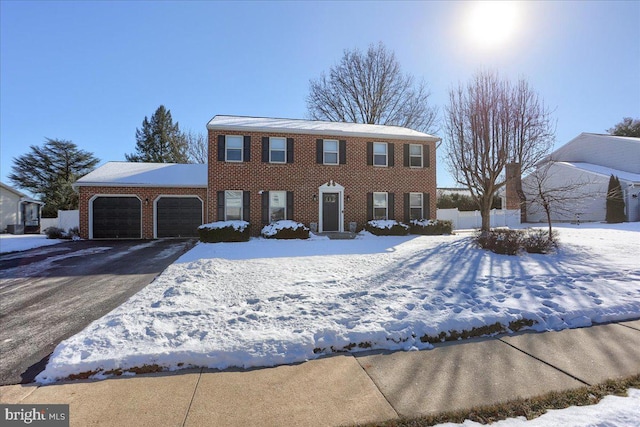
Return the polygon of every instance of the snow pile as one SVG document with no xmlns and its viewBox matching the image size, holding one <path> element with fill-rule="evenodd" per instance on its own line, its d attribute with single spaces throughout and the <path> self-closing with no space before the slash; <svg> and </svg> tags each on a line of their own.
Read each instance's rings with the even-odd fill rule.
<svg viewBox="0 0 640 427">
<path fill-rule="evenodd" d="M 374 228 L 383 229 L 390 229 L 395 226 L 399 226 L 404 228 L 407 229 L 409 228 L 406 224 L 400 223 L 394 220 L 372 220 L 367 222 L 367 224 Z"/>
<path fill-rule="evenodd" d="M 204 224 L 199 226 L 199 229 L 219 229 L 223 228 L 230 227 L 238 231 L 243 231 L 249 226 L 249 222 L 238 220 L 232 221 L 220 221 Z"/>
<path fill-rule="evenodd" d="M 529 420 L 522 418 L 513 418 L 491 423 L 492 427 L 555 427 L 559 426 L 568 427 L 603 426 L 632 427 L 640 426 L 640 389 L 629 389 L 627 397 L 613 396 L 607 396 L 595 405 L 583 406 L 572 406 L 568 408 L 556 410 L 551 410 L 539 417 Z M 463 424 L 451 423 L 439 424 L 435 427 L 484 427 L 485 425 L 467 419 Z"/>
<path fill-rule="evenodd" d="M 270 237 L 274 236 L 281 230 L 286 229 L 297 230 L 300 228 L 307 230 L 309 229 L 301 223 L 295 221 L 289 220 L 280 220 L 265 226 L 261 229 L 261 234 L 266 237 Z"/>
<path fill-rule="evenodd" d="M 424 227 L 429 226 L 433 226 L 438 224 L 438 220 L 424 219 L 420 220 L 411 220 L 411 224 L 416 226 L 420 226 Z"/>
<path fill-rule="evenodd" d="M 266 366 L 304 361 L 338 350 L 430 348 L 420 338 L 454 330 L 460 331 L 497 323 L 504 325 L 523 319 L 536 321 L 532 329 L 543 330 L 588 326 L 594 322 L 617 321 L 640 317 L 640 271 L 636 263 L 640 248 L 640 223 L 611 226 L 598 224 L 559 228 L 561 248 L 552 255 L 527 254 L 519 256 L 499 255 L 476 248 L 469 234 L 438 236 L 405 236 L 377 237 L 365 232 L 353 240 L 329 240 L 323 237 L 304 240 L 253 239 L 245 243 L 199 244 L 168 268 L 155 281 L 118 308 L 58 345 L 37 381 L 46 383 L 82 372 L 102 372 L 152 365 L 171 370 L 195 366 L 215 368 Z"/>
<path fill-rule="evenodd" d="M 5 253 L 19 251 L 23 251 L 39 247 L 53 245 L 64 242 L 66 240 L 56 239 L 48 239 L 45 235 L 35 234 L 37 235 L 30 234 L 22 235 L 0 234 L 0 253 Z"/>
</svg>

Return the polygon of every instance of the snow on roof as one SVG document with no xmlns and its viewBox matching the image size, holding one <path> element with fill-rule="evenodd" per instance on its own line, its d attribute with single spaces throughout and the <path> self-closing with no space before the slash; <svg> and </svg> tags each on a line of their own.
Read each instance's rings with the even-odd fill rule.
<svg viewBox="0 0 640 427">
<path fill-rule="evenodd" d="M 611 168 L 604 166 L 581 162 L 557 162 L 557 164 L 573 167 L 589 172 L 599 174 L 608 177 L 612 175 L 616 176 L 620 179 L 624 181 L 632 182 L 636 183 L 640 183 L 640 174 L 633 173 L 619 170 Z"/>
<path fill-rule="evenodd" d="M 248 130 L 259 132 L 269 132 L 292 133 L 321 135 L 352 136 L 379 138 L 430 141 L 438 142 L 440 138 L 410 129 L 404 127 L 366 124 L 320 121 L 314 121 L 297 119 L 265 118 L 237 116 L 216 115 L 207 125 L 207 129 L 215 129 L 239 131 Z"/>
<path fill-rule="evenodd" d="M 131 162 L 108 162 L 76 181 L 75 186 L 139 186 L 162 187 L 207 187 L 207 164 L 142 163 Z"/>
</svg>

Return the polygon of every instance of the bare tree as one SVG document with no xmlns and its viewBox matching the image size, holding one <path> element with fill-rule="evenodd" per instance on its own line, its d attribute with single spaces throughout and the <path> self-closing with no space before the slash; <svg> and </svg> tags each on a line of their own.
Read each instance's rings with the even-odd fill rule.
<svg viewBox="0 0 640 427">
<path fill-rule="evenodd" d="M 200 133 L 195 133 L 191 131 L 187 131 L 182 133 L 181 137 L 184 141 L 187 147 L 187 155 L 189 163 L 208 164 L 208 142 L 206 136 Z"/>
<path fill-rule="evenodd" d="M 569 216 L 574 214 L 575 206 L 581 204 L 587 198 L 595 198 L 596 196 L 591 188 L 587 193 L 584 189 L 593 184 L 592 180 L 585 178 L 571 180 L 563 179 L 554 179 L 554 166 L 557 162 L 550 158 L 539 165 L 526 177 L 522 181 L 523 190 L 527 197 L 526 203 L 530 213 L 543 212 L 548 226 L 549 239 L 552 239 L 552 214 Z"/>
<path fill-rule="evenodd" d="M 436 120 L 437 109 L 429 105 L 428 100 L 430 94 L 424 82 L 416 84 L 413 76 L 403 73 L 393 52 L 388 51 L 380 42 L 377 46 L 371 45 L 364 54 L 359 49 L 345 50 L 341 61 L 330 69 L 328 76 L 323 73 L 320 78 L 310 81 L 310 90 L 307 99 L 308 114 L 312 119 L 345 122 L 402 126 L 424 132 L 431 131 Z"/>
<path fill-rule="evenodd" d="M 481 213 L 482 221 L 481 231 L 490 230 L 490 213 L 493 197 L 506 182 L 504 170 L 507 163 L 519 163 L 523 174 L 530 170 L 547 154 L 554 141 L 554 124 L 551 118 L 551 114 L 525 80 L 521 79 L 514 85 L 505 79 L 501 79 L 496 72 L 478 72 L 466 86 L 460 84 L 449 92 L 449 104 L 445 111 L 445 137 L 447 141 L 446 161 L 454 179 L 460 184 L 468 188 Z"/>
</svg>

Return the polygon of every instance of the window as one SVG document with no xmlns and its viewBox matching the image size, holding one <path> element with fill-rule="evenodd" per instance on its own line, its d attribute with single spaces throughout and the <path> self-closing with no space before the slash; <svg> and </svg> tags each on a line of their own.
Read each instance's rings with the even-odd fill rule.
<svg viewBox="0 0 640 427">
<path fill-rule="evenodd" d="M 286 207 L 287 195 L 286 191 L 269 191 L 269 218 L 270 222 L 273 222 L 286 219 Z"/>
<path fill-rule="evenodd" d="M 387 166 L 388 162 L 387 147 L 388 149 L 387 143 L 374 142 L 373 145 L 373 164 L 376 166 Z"/>
<path fill-rule="evenodd" d="M 419 167 L 419 168 L 423 167 L 423 146 L 418 144 L 410 144 L 409 149 L 409 163 L 410 167 Z"/>
<path fill-rule="evenodd" d="M 225 139 L 225 160 L 229 162 L 243 162 L 243 136 L 227 135 Z"/>
<path fill-rule="evenodd" d="M 286 138 L 274 137 L 269 137 L 269 162 L 274 163 L 286 163 L 286 157 L 287 143 Z"/>
<path fill-rule="evenodd" d="M 423 193 L 410 193 L 409 198 L 410 220 L 420 220 L 424 218 L 423 213 Z"/>
<path fill-rule="evenodd" d="M 339 142 L 336 140 L 323 140 L 323 163 L 328 164 L 337 165 L 339 162 Z"/>
<path fill-rule="evenodd" d="M 388 194 L 385 192 L 373 192 L 373 220 L 386 220 L 388 217 Z"/>
<path fill-rule="evenodd" d="M 225 220 L 243 220 L 243 191 L 239 191 L 227 190 L 225 193 Z"/>
</svg>

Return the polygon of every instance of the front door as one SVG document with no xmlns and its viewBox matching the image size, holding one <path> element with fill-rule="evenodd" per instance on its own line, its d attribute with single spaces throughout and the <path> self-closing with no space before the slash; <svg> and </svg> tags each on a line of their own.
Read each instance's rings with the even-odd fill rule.
<svg viewBox="0 0 640 427">
<path fill-rule="evenodd" d="M 339 193 L 323 193 L 322 197 L 323 203 L 322 207 L 323 211 L 323 224 L 322 230 L 323 232 L 334 231 L 339 231 Z"/>
</svg>

